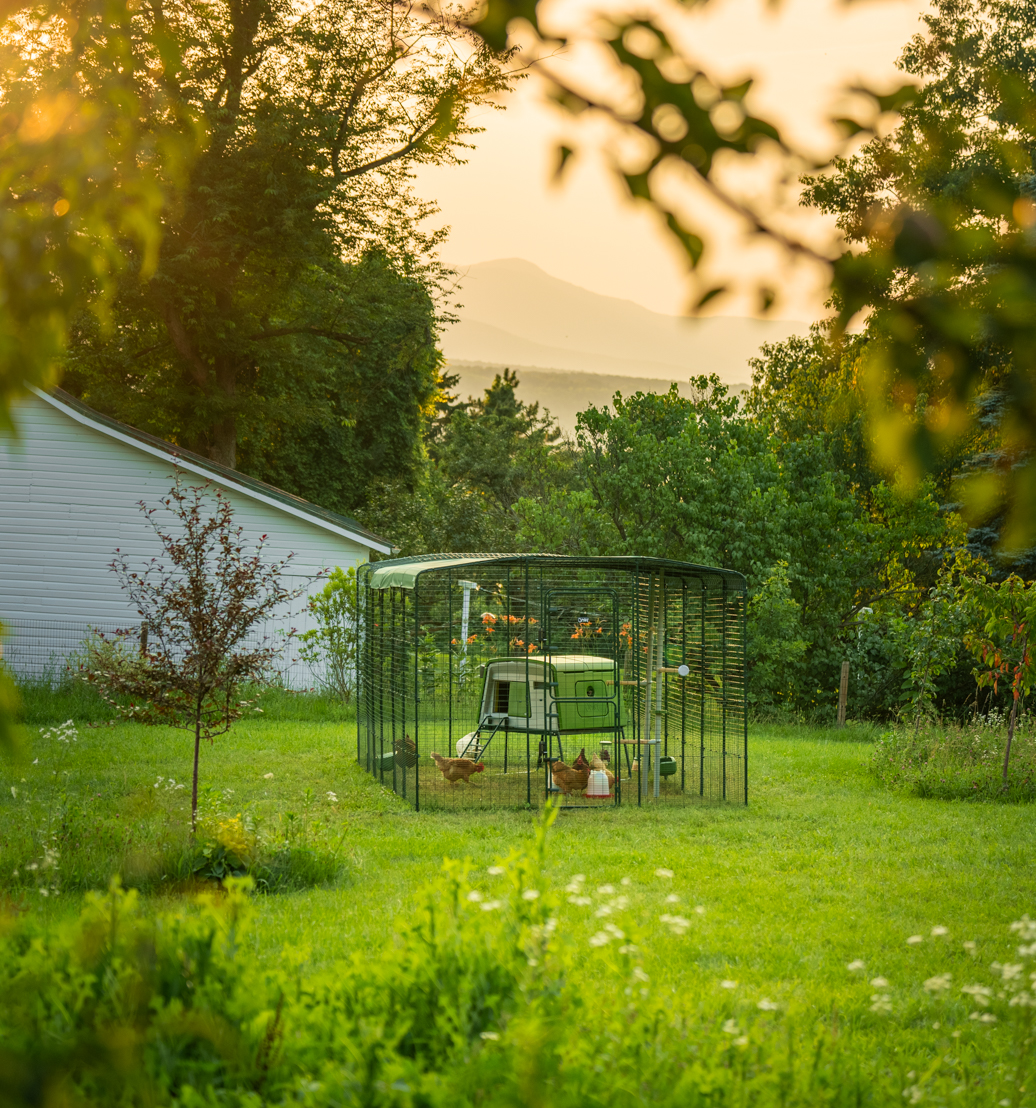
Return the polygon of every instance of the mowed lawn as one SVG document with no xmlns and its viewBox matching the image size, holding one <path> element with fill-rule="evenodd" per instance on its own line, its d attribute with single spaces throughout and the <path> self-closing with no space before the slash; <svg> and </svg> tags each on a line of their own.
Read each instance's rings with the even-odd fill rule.
<svg viewBox="0 0 1036 1108">
<path fill-rule="evenodd" d="M 582 872 L 590 889 L 627 878 L 632 911 L 654 939 L 650 960 L 674 980 L 688 972 L 786 994 L 835 996 L 851 984 L 845 964 L 858 958 L 890 980 L 915 983 L 965 957 L 960 943 L 970 939 L 990 951 L 1004 949 L 1006 925 L 1026 912 L 1036 916 L 1036 811 L 1032 807 L 924 800 L 887 793 L 868 772 L 869 744 L 834 731 L 755 727 L 750 736 L 750 804 L 637 811 L 633 808 L 562 812 L 551 836 L 550 874 L 560 885 Z M 242 723 L 202 755 L 202 784 L 232 790 L 223 805 L 233 813 L 251 807 L 272 835 L 290 814 L 309 823 L 311 842 L 339 844 L 344 870 L 334 886 L 263 897 L 252 939 L 258 959 L 277 959 L 286 946 L 308 950 L 308 962 L 322 966 L 352 952 L 374 953 L 411 911 L 424 884 L 435 882 L 444 857 L 467 858 L 481 871 L 527 839 L 532 815 L 525 812 L 416 813 L 355 766 L 353 724 L 255 720 Z M 172 730 L 118 724 L 82 730 L 75 746 L 37 741 L 29 755 L 39 763 L 5 768 L 0 809 L 0 881 L 33 910 L 55 918 L 75 912 L 82 894 L 67 887 L 55 899 L 12 888 L 12 874 L 32 861 L 28 830 L 45 818 L 75 820 L 81 841 L 59 863 L 64 873 L 121 868 L 131 881 L 157 846 L 176 840 L 187 817 L 188 791 L 166 789 L 168 779 L 188 781 L 189 739 Z M 693 921 L 687 935 L 676 937 L 655 922 L 663 911 L 682 913 Z M 931 938 L 933 925 L 947 928 L 946 937 Z M 672 869 L 673 879 L 656 877 L 657 868 Z M 587 908 L 566 908 L 567 914 L 587 916 Z M 918 946 L 905 943 L 912 934 L 926 938 Z"/>
</svg>

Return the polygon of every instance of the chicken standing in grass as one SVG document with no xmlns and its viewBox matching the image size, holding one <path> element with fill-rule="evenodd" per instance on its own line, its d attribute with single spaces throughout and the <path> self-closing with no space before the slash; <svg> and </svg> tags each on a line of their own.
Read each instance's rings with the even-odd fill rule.
<svg viewBox="0 0 1036 1108">
<path fill-rule="evenodd" d="M 591 765 L 587 760 L 585 754 L 585 748 L 582 748 L 579 754 L 573 763 L 573 769 L 581 770 L 584 769 L 590 770 Z"/>
<path fill-rule="evenodd" d="M 473 774 L 484 772 L 484 763 L 475 761 L 469 758 L 446 758 L 436 752 L 432 752 L 431 757 L 446 780 L 453 785 L 462 780 L 466 783 L 470 783 L 469 779 Z"/>
<path fill-rule="evenodd" d="M 559 760 L 553 763 L 551 767 L 551 774 L 554 785 L 566 796 L 576 793 L 581 793 L 585 792 L 589 779 L 589 766 L 582 769 L 570 767 Z"/>
</svg>

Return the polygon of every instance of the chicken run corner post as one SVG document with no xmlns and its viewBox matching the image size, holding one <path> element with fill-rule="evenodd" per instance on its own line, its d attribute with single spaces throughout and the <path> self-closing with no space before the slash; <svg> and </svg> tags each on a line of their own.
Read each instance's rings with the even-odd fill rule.
<svg viewBox="0 0 1036 1108">
<path fill-rule="evenodd" d="M 746 583 L 737 572 L 666 560 L 634 557 L 584 558 L 547 555 L 470 554 L 398 559 L 363 565 L 358 576 L 359 626 L 357 756 L 360 765 L 418 809 L 534 807 L 556 794 L 568 808 L 748 801 L 745 641 Z"/>
</svg>

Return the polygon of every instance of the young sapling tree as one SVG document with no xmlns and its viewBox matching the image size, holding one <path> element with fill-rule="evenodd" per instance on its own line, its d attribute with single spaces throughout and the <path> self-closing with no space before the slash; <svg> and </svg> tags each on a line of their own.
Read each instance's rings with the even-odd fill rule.
<svg viewBox="0 0 1036 1108">
<path fill-rule="evenodd" d="M 185 487 L 178 472 L 174 485 L 159 507 L 138 506 L 161 543 L 163 558 L 153 558 L 138 571 L 118 548 L 110 565 L 148 630 L 137 645 L 135 630 L 119 631 L 114 638 L 119 649 L 95 649 L 82 670 L 85 677 L 98 685 L 104 698 L 126 719 L 147 724 L 166 724 L 194 733 L 191 827 L 197 826 L 199 755 L 201 743 L 226 733 L 254 703 L 241 698 L 244 683 L 263 681 L 279 649 L 266 637 L 247 644 L 251 630 L 305 590 L 291 590 L 282 583 L 282 574 L 293 555 L 276 562 L 264 560 L 265 534 L 251 548 L 245 544 L 242 527 L 234 525 L 233 508 L 221 490 L 210 485 Z"/>
<path fill-rule="evenodd" d="M 1008 734 L 1003 770 L 1003 785 L 1007 785 L 1011 749 L 1017 722 L 1020 701 L 1030 690 L 1036 678 L 1036 657 L 1033 650 L 1033 633 L 1036 628 L 1036 586 L 1027 583 L 1013 574 L 997 585 L 983 580 L 966 578 L 962 581 L 967 599 L 976 605 L 986 620 L 981 630 L 965 634 L 965 644 L 979 665 L 974 672 L 980 686 L 992 686 L 997 693 L 1000 681 L 1010 682 L 1012 702 L 1008 723 Z"/>
</svg>

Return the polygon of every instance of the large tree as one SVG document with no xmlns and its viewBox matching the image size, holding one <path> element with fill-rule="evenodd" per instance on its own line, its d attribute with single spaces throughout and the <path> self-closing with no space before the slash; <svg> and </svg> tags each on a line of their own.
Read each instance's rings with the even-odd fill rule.
<svg viewBox="0 0 1036 1108">
<path fill-rule="evenodd" d="M 421 224 L 434 210 L 414 197 L 410 179 L 417 164 L 459 161 L 474 127 L 466 120 L 471 106 L 488 103 L 507 81 L 500 57 L 441 16 L 384 0 L 327 0 L 309 5 L 283 0 L 145 0 L 133 14 L 149 75 L 204 125 L 209 143 L 164 214 L 162 257 L 154 275 L 128 271 L 115 305 L 115 327 L 106 331 L 84 316 L 70 356 L 68 384 L 86 400 L 232 467 L 245 438 L 248 464 L 263 469 L 264 443 L 302 437 L 311 426 L 368 420 L 349 397 L 360 377 L 409 373 L 415 379 L 393 396 L 418 413 L 434 394 L 435 313 L 428 298 L 442 274 L 433 254 L 440 235 Z M 182 44 L 181 69 L 161 69 L 147 36 L 160 26 Z M 402 450 L 390 434 L 384 453 L 402 462 L 416 450 L 416 438 Z M 271 468 L 288 476 L 301 465 L 297 451 Z M 368 430 L 386 426 L 376 403 Z"/>
</svg>

